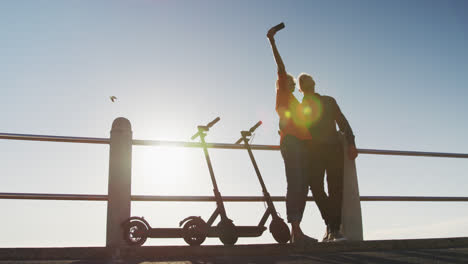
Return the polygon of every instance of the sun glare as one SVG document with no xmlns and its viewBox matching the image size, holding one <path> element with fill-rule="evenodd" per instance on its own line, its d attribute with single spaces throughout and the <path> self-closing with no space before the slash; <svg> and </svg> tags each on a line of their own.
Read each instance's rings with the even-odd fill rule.
<svg viewBox="0 0 468 264">
<path fill-rule="evenodd" d="M 153 148 L 138 149 L 134 151 L 134 170 L 135 178 L 138 182 L 137 192 L 140 192 L 152 194 L 160 193 L 171 194 L 179 194 L 183 192 L 185 183 L 190 183 L 190 173 L 191 164 L 188 151 L 186 148 L 173 147 L 155 147 Z"/>
</svg>

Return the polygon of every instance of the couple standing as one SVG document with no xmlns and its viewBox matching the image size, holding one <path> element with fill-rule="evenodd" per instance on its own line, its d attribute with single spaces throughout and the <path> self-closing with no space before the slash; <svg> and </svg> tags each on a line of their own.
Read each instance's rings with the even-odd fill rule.
<svg viewBox="0 0 468 264">
<path fill-rule="evenodd" d="M 340 241 L 346 239 L 340 231 L 341 223 L 341 213 L 343 194 L 344 159 L 343 148 L 336 130 L 336 123 L 345 136 L 349 145 L 347 156 L 353 160 L 357 157 L 357 153 L 352 130 L 333 97 L 321 95 L 315 92 L 315 82 L 309 74 L 302 74 L 298 77 L 299 89 L 304 95 L 302 104 L 292 94 L 295 88 L 295 82 L 294 77 L 287 73 L 284 64 L 276 46 L 274 36 L 285 25 L 281 24 L 272 28 L 268 31 L 267 36 L 270 42 L 278 69 L 278 79 L 276 83 L 276 110 L 280 119 L 279 123 L 281 140 L 280 147 L 285 165 L 287 184 L 286 205 L 288 222 L 292 225 L 291 243 L 317 242 L 317 240 L 304 234 L 300 226 L 306 202 L 309 187 L 326 225 L 326 230 L 323 241 Z M 325 171 L 327 175 L 328 195 L 324 191 L 324 181 Z"/>
</svg>

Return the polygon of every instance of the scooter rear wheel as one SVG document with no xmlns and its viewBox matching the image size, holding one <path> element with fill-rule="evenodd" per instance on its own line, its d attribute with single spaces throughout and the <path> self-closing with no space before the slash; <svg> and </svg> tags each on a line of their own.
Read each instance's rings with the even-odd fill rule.
<svg viewBox="0 0 468 264">
<path fill-rule="evenodd" d="M 219 238 L 224 245 L 233 245 L 237 242 L 238 238 L 238 234 L 235 226 L 232 221 L 232 220 L 227 219 L 229 220 L 224 221 L 220 221 L 217 226 L 217 229 L 219 233 Z"/>
<path fill-rule="evenodd" d="M 148 235 L 148 227 L 142 222 L 138 220 L 131 220 L 126 226 L 124 230 L 124 238 L 127 243 L 128 244 L 132 246 L 140 246 L 144 244 L 147 239 Z"/>
<path fill-rule="evenodd" d="M 279 218 L 275 219 L 273 219 L 270 224 L 269 229 L 273 236 L 276 241 L 283 244 L 288 242 L 289 241 L 291 237 L 290 230 L 288 226 L 284 221 L 283 219 Z"/>
<path fill-rule="evenodd" d="M 205 221 L 201 219 L 192 219 L 190 220 L 184 224 L 183 229 L 183 237 L 186 243 L 187 243 L 192 246 L 198 246 L 202 244 L 205 240 L 207 236 L 207 233 L 208 227 Z"/>
</svg>

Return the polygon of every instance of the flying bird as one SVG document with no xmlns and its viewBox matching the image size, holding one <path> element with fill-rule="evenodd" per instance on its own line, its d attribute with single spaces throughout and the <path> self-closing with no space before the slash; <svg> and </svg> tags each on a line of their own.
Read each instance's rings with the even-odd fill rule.
<svg viewBox="0 0 468 264">
<path fill-rule="evenodd" d="M 116 102 L 114 101 L 118 98 L 115 96 L 110 96 L 110 100 L 113 102 Z"/>
</svg>

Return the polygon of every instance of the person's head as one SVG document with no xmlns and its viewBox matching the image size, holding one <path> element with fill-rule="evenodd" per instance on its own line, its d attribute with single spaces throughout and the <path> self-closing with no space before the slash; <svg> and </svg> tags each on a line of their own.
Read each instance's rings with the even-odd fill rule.
<svg viewBox="0 0 468 264">
<path fill-rule="evenodd" d="M 305 94 L 310 94 L 315 92 L 315 82 L 312 77 L 309 74 L 303 73 L 301 74 L 300 74 L 298 78 L 299 82 L 299 91 Z"/>
<path fill-rule="evenodd" d="M 287 74 L 287 83 L 288 87 L 292 93 L 293 91 L 294 93 L 296 83 L 294 78 L 295 77 L 290 74 Z M 277 80 L 276 83 L 276 87 L 279 88 L 279 80 Z"/>
</svg>

